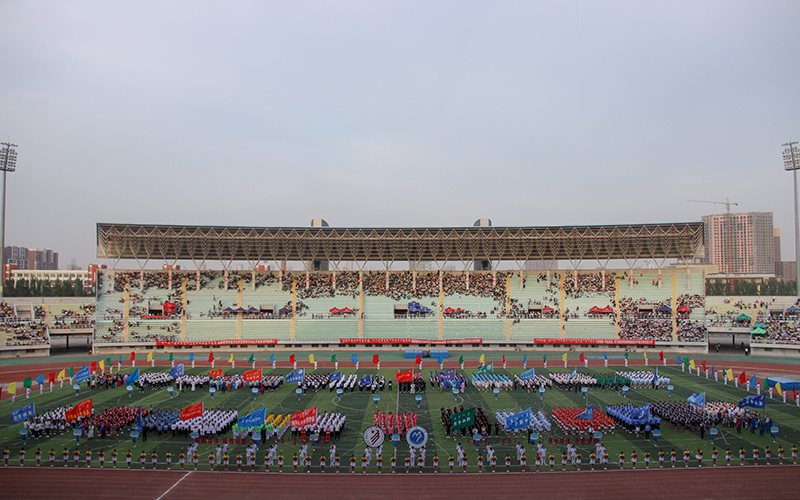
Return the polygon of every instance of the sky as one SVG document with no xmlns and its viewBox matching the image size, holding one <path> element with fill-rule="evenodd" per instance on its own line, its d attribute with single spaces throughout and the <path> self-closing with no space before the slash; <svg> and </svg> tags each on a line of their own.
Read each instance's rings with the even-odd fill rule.
<svg viewBox="0 0 800 500">
<path fill-rule="evenodd" d="M 212 1 L 82 2 L 6 0 L 0 3 L 0 138 L 18 144 L 18 170 L 8 176 L 6 244 L 56 249 L 63 267 L 73 259 L 82 267 L 96 260 L 96 222 L 226 225 L 304 226 L 321 216 L 333 226 L 460 226 L 488 216 L 498 226 L 698 221 L 703 214 L 724 212 L 723 206 L 686 202 L 691 199 L 738 201 L 737 211 L 774 211 L 775 225 L 782 228 L 784 259 L 794 256 L 792 178 L 782 167 L 781 142 L 800 139 L 800 4 L 797 0 L 549 1 Z"/>
</svg>

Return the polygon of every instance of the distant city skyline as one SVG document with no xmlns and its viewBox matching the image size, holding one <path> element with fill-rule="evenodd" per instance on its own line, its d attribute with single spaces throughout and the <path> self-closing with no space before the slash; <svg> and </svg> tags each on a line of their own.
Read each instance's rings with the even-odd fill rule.
<svg viewBox="0 0 800 500">
<path fill-rule="evenodd" d="M 18 144 L 17 171 L 8 175 L 6 244 L 58 249 L 63 264 L 74 259 L 81 268 L 94 261 L 96 222 L 277 226 L 307 226 L 312 218 L 322 217 L 332 226 L 468 226 L 486 216 L 497 226 L 646 223 L 696 221 L 718 211 L 686 200 L 736 201 L 736 212 L 774 212 L 774 226 L 782 229 L 783 260 L 794 258 L 792 176 L 782 169 L 781 143 L 799 139 L 800 69 L 786 49 L 800 46 L 800 1 L 681 1 L 657 4 L 628 1 L 525 2 L 496 5 L 478 1 L 331 3 L 238 2 L 234 10 L 209 2 L 111 4 L 104 2 L 5 2 L 1 9 L 6 22 L 0 35 L 1 99 L 0 139 Z"/>
</svg>

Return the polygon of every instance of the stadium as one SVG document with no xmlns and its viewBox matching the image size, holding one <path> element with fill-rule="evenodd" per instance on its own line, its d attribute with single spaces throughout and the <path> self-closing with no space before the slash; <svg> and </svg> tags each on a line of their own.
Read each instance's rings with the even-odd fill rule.
<svg viewBox="0 0 800 500">
<path fill-rule="evenodd" d="M 737 481 L 769 477 L 777 495 L 784 494 L 784 475 L 796 462 L 800 412 L 796 298 L 738 299 L 705 295 L 707 266 L 695 263 L 704 243 L 702 223 L 550 227 L 494 227 L 484 218 L 470 227 L 414 228 L 335 228 L 320 220 L 311 227 L 240 227 L 97 224 L 97 256 L 109 264 L 97 272 L 96 299 L 13 299 L 3 303 L 4 329 L 1 415 L 15 424 L 0 430 L 7 467 L 45 467 L 61 481 L 113 479 L 133 486 L 140 470 L 151 471 L 153 496 L 190 497 L 210 489 L 223 496 L 242 488 L 271 487 L 281 496 L 293 492 L 292 474 L 307 473 L 308 489 L 335 496 L 358 483 L 356 497 L 394 483 L 399 473 L 420 476 L 414 493 L 423 496 L 432 488 L 499 488 L 506 493 L 535 484 L 554 495 L 563 495 L 570 482 L 555 480 L 575 473 L 596 488 L 610 489 L 620 473 L 642 472 L 624 480 L 667 487 L 680 474 L 694 473 L 717 494 L 720 480 L 738 484 L 724 469 L 735 467 Z M 536 270 L 525 269 L 530 261 L 547 263 Z M 493 472 L 502 482 L 477 480 Z M 39 491 L 25 480 L 25 491 Z"/>
</svg>

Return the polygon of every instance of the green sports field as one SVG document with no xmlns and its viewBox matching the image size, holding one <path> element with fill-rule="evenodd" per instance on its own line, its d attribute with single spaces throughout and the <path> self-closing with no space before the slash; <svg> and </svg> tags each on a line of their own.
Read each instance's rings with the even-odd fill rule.
<svg viewBox="0 0 800 500">
<path fill-rule="evenodd" d="M 444 469 L 448 455 L 455 453 L 457 440 L 446 436 L 440 419 L 440 408 L 457 405 L 482 407 L 492 418 L 496 410 L 519 410 L 530 407 L 535 411 L 542 410 L 549 419 L 551 408 L 585 406 L 584 399 L 580 394 L 554 388 L 547 391 L 542 399 L 539 394 L 522 391 L 502 391 L 497 398 L 492 393 L 478 390 L 471 386 L 456 399 L 449 391 L 429 388 L 419 409 L 412 394 L 400 394 L 396 391 L 383 391 L 377 407 L 370 392 L 346 392 L 340 402 L 327 388 L 319 392 L 303 394 L 299 400 L 294 392 L 295 384 L 284 384 L 280 390 L 259 395 L 254 401 L 248 388 L 218 393 L 213 399 L 207 390 L 185 391 L 171 398 L 166 390 L 134 390 L 130 398 L 124 388 L 90 390 L 84 389 L 76 396 L 65 382 L 64 388 L 40 395 L 35 389 L 30 400 L 36 403 L 37 413 L 91 398 L 96 412 L 106 407 L 123 405 L 178 409 L 203 400 L 206 409 L 237 409 L 240 416 L 265 405 L 269 413 L 289 413 L 316 406 L 319 412 L 334 411 L 347 414 L 347 427 L 336 444 L 344 466 L 354 454 L 359 459 L 364 450 L 362 433 L 371 424 L 375 409 L 387 412 L 417 411 L 419 424 L 429 431 L 428 466 L 434 454 L 438 454 Z M 607 404 L 638 403 L 672 400 L 682 402 L 693 392 L 705 392 L 707 401 L 737 402 L 748 393 L 744 390 L 683 373 L 676 367 L 659 367 L 661 375 L 671 377 L 674 391 L 670 397 L 664 389 L 631 389 L 626 398 L 614 390 L 590 389 L 587 402 L 603 410 Z M 800 443 L 800 408 L 776 399 L 767 401 L 766 412 L 781 429 L 775 444 L 769 436 L 744 430 L 740 435 L 732 428 L 720 427 L 721 436 L 716 441 L 722 462 L 727 446 L 734 451 L 734 463 L 738 463 L 738 448 L 745 447 L 749 459 L 753 448 L 772 447 L 774 462 L 778 446 L 786 448 L 788 457 L 792 445 Z M 635 450 L 640 453 L 639 467 L 643 467 L 644 451 L 650 451 L 654 463 L 659 449 L 677 451 L 680 464 L 683 450 L 704 449 L 706 460 L 710 461 L 712 446 L 708 439 L 701 440 L 698 433 L 681 430 L 664 421 L 659 446 L 620 429 L 604 438 L 613 468 L 620 450 L 628 456 Z M 187 447 L 188 439 L 150 431 L 146 442 L 132 443 L 126 431 L 117 439 L 81 440 L 79 450 L 93 450 L 93 465 L 97 465 L 97 450 L 106 450 L 106 466 L 110 465 L 110 451 L 116 449 L 120 455 L 120 463 L 124 463 L 124 454 L 130 449 L 136 458 L 143 449 L 147 454 L 156 449 L 163 467 L 164 453 L 169 449 L 173 455 L 173 468 L 177 467 L 177 453 Z M 10 425 L 10 411 L 29 402 L 22 395 L 14 403 L 4 398 L 0 404 L 0 448 L 10 448 L 13 464 L 21 444 L 20 432 L 21 424 Z M 33 463 L 33 450 L 40 446 L 44 459 L 50 449 L 55 449 L 59 461 L 64 447 L 72 451 L 77 446 L 70 432 L 47 439 L 27 439 L 27 462 Z M 493 443 L 500 460 L 507 454 L 515 456 L 514 446 L 519 440 L 528 448 L 528 467 L 533 468 L 533 447 L 524 442 L 525 436 L 505 435 L 501 432 L 499 436 L 489 436 L 484 443 Z M 287 432 L 279 448 L 288 466 L 299 445 L 291 442 L 291 434 Z M 470 457 L 470 470 L 476 470 L 474 447 L 468 437 L 460 441 Z M 621 367 L 578 368 L 581 373 L 595 374 L 612 373 Z M 200 444 L 200 469 L 208 469 L 206 457 L 215 445 Z M 548 443 L 548 435 L 541 435 L 548 452 L 560 457 L 563 446 Z M 546 375 L 549 371 L 571 372 L 572 368 L 536 367 L 537 374 Z M 317 469 L 319 456 L 328 454 L 328 445 L 322 445 L 313 454 L 313 465 Z M 397 448 L 398 466 L 409 451 L 404 439 Z M 384 449 L 385 459 L 384 470 L 388 469 L 388 457 L 393 448 L 387 439 Z M 578 446 L 585 461 L 594 447 L 587 444 Z M 169 371 L 168 367 L 139 366 L 142 371 Z M 230 454 L 244 453 L 244 445 L 231 445 Z M 388 378 L 394 378 L 395 369 L 384 369 L 379 372 Z M 265 367 L 264 373 L 289 373 L 288 369 L 271 370 Z M 206 373 L 205 368 L 186 369 L 186 373 Z M 374 374 L 377 370 L 361 368 L 358 374 Z M 519 373 L 521 367 L 495 373 Z M 553 437 L 562 437 L 554 422 Z M 250 366 L 240 367 L 233 371 L 241 373 Z M 261 469 L 263 453 L 259 453 L 258 462 Z M 346 375 L 354 369 L 340 368 Z M 427 382 L 429 369 L 424 369 L 424 377 Z M 131 372 L 131 367 L 123 367 L 123 372 Z M 320 368 L 319 372 L 334 371 Z"/>
</svg>

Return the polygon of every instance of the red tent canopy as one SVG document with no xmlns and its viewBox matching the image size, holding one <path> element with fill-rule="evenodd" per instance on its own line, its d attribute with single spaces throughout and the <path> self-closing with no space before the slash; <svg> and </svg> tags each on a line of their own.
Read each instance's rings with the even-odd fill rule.
<svg viewBox="0 0 800 500">
<path fill-rule="evenodd" d="M 451 314 L 455 312 L 455 310 L 454 309 L 450 307 L 446 307 L 443 312 L 446 314 Z"/>
<path fill-rule="evenodd" d="M 592 306 L 589 310 L 590 313 L 595 313 L 600 311 L 600 308 L 597 306 Z"/>
<path fill-rule="evenodd" d="M 329 309 L 329 312 L 333 314 L 338 314 L 342 311 L 338 308 L 336 307 L 332 307 L 334 308 Z"/>
<path fill-rule="evenodd" d="M 353 312 L 353 310 L 348 307 L 346 307 L 339 310 L 339 312 L 343 314 L 352 314 Z"/>
<path fill-rule="evenodd" d="M 691 311 L 692 310 L 688 307 L 686 306 L 682 306 L 677 309 L 678 314 L 679 313 L 690 313 Z"/>
<path fill-rule="evenodd" d="M 609 306 L 603 307 L 605 308 L 599 308 L 598 306 L 594 306 L 589 309 L 590 314 L 591 313 L 600 314 L 610 314 L 614 313 L 614 310 Z"/>
<path fill-rule="evenodd" d="M 172 314 L 176 312 L 176 306 L 173 302 L 167 301 L 166 300 L 163 304 L 163 310 L 165 314 Z"/>
<path fill-rule="evenodd" d="M 548 306 L 543 306 L 545 307 L 541 310 L 544 312 L 552 312 L 555 310 L 552 307 Z"/>
</svg>

